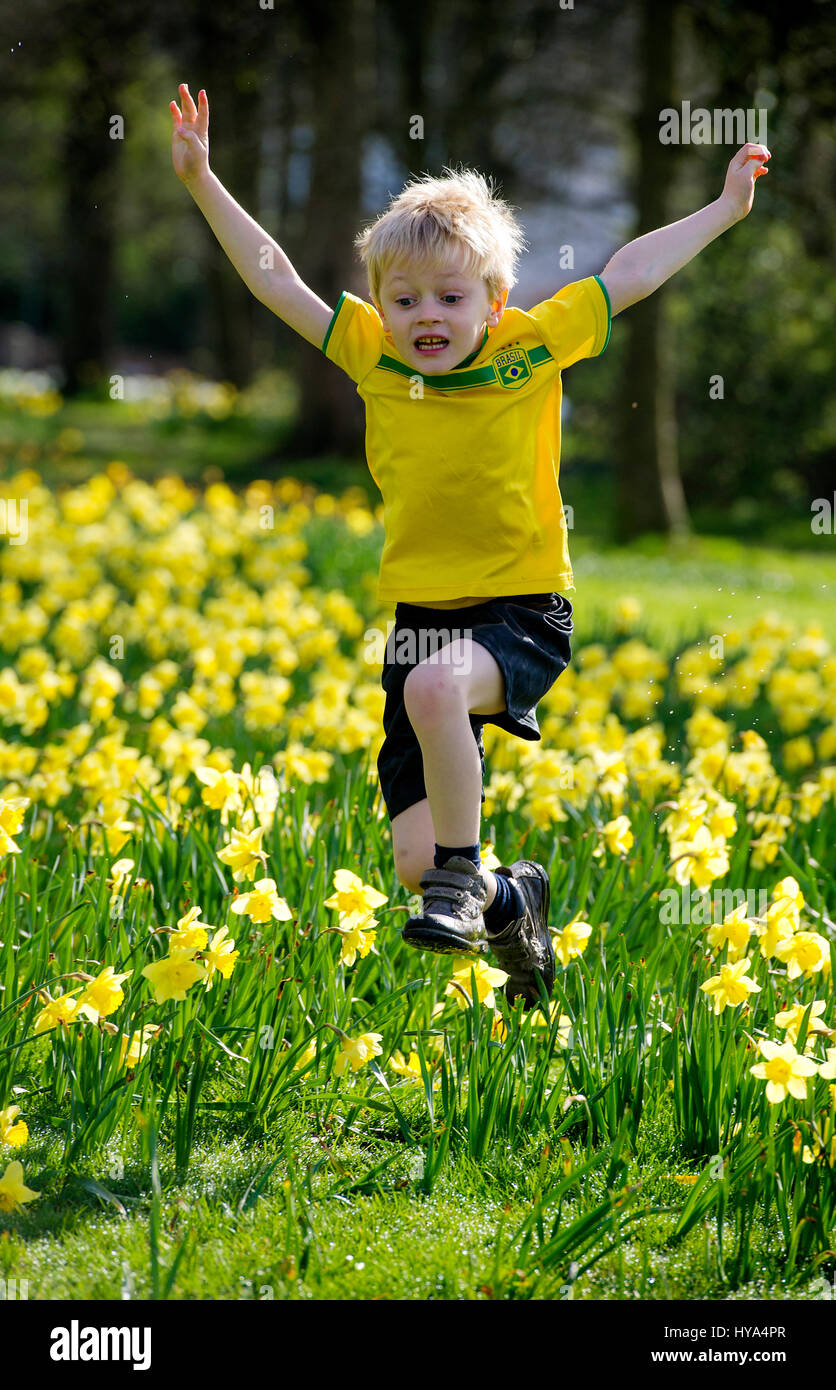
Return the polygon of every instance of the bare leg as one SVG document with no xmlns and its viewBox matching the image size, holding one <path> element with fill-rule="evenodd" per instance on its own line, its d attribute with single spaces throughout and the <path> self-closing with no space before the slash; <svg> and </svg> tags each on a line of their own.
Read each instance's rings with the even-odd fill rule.
<svg viewBox="0 0 836 1390">
<path fill-rule="evenodd" d="M 504 678 L 493 656 L 475 640 L 461 638 L 441 649 L 448 659 L 421 662 L 411 671 L 404 684 L 404 704 L 422 750 L 425 784 L 436 844 L 454 845 L 473 844 L 479 840 L 481 810 L 481 771 L 479 755 L 468 716 L 497 713 L 505 709 Z M 492 902 L 497 888 L 494 874 L 482 868 L 487 890 L 486 907 Z"/>
</svg>

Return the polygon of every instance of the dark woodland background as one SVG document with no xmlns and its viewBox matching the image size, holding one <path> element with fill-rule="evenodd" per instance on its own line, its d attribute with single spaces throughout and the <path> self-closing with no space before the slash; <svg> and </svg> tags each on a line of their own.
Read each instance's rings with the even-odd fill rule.
<svg viewBox="0 0 836 1390">
<path fill-rule="evenodd" d="M 571 280 L 599 271 L 616 248 L 636 235 L 685 215 L 719 195 L 734 145 L 660 144 L 659 111 L 669 106 L 767 109 L 772 162 L 749 218 L 715 242 L 659 293 L 619 317 L 601 362 L 580 364 L 567 375 L 571 468 L 606 481 L 617 540 L 648 532 L 688 533 L 694 508 L 711 506 L 718 524 L 740 529 L 796 514 L 809 530 L 810 499 L 835 487 L 836 269 L 836 11 L 818 0 L 748 4 L 735 0 L 579 0 L 569 9 L 552 0 L 422 0 L 311 0 L 217 5 L 30 0 L 0 16 L 0 368 L 51 368 L 64 400 L 106 400 L 109 373 L 161 373 L 179 365 L 245 389 L 264 371 L 284 373 L 294 388 L 292 417 L 279 420 L 250 465 L 254 477 L 288 470 L 295 459 L 362 457 L 362 414 L 352 384 L 250 296 L 171 169 L 169 104 L 182 80 L 210 95 L 210 164 L 232 194 L 281 243 L 308 284 L 332 305 L 343 288 L 367 294 L 352 238 L 410 175 L 464 162 L 494 176 L 520 213 L 531 247 L 510 300 L 525 308 Z M 560 268 L 559 247 L 574 246 L 574 268 Z M 110 138 L 113 116 L 124 118 L 124 139 Z M 723 400 L 708 396 L 714 376 L 723 377 Z M 424 139 L 410 138 L 415 114 L 423 119 Z"/>
</svg>

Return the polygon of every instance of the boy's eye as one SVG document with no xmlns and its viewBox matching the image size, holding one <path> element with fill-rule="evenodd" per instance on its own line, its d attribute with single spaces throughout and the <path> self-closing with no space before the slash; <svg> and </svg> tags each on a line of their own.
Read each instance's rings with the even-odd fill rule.
<svg viewBox="0 0 836 1390">
<path fill-rule="evenodd" d="M 396 298 L 395 302 L 398 306 L 403 307 L 408 307 L 410 301 L 408 296 L 401 296 Z"/>
<path fill-rule="evenodd" d="M 456 303 L 460 301 L 461 296 L 452 292 L 443 296 L 442 297 L 445 302 L 452 303 Z"/>
</svg>

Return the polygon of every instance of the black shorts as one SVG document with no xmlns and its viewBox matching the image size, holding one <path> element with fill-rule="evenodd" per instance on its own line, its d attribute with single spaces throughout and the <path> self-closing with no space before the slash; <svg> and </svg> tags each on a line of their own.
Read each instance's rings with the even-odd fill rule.
<svg viewBox="0 0 836 1390">
<path fill-rule="evenodd" d="M 421 749 L 404 705 L 403 690 L 407 674 L 423 659 L 432 660 L 432 654 L 457 637 L 469 636 L 493 655 L 503 673 L 506 693 L 506 711 L 490 716 L 469 715 L 481 762 L 484 782 L 485 764 L 482 729 L 488 722 L 531 742 L 541 740 L 535 707 L 570 663 L 573 605 L 564 595 L 549 593 L 492 598 L 479 604 L 450 610 L 397 603 L 394 627 L 387 640 L 381 680 L 386 696 L 383 719 L 385 737 L 377 761 L 381 789 L 390 822 L 411 805 L 426 798 Z"/>
</svg>

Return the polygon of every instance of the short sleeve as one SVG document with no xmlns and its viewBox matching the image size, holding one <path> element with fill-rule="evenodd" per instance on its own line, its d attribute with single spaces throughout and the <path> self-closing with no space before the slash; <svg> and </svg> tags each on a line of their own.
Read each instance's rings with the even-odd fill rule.
<svg viewBox="0 0 836 1390">
<path fill-rule="evenodd" d="M 561 369 L 583 359 L 599 355 L 605 348 L 609 340 L 611 321 L 610 304 L 606 289 L 597 275 L 567 285 L 551 298 L 528 310 L 528 317 L 533 320 L 545 346 Z"/>
<path fill-rule="evenodd" d="M 360 382 L 376 365 L 384 349 L 384 329 L 379 315 L 375 307 L 344 290 L 341 295 L 322 343 L 322 350 L 326 357 L 344 370 L 353 381 Z"/>
</svg>

